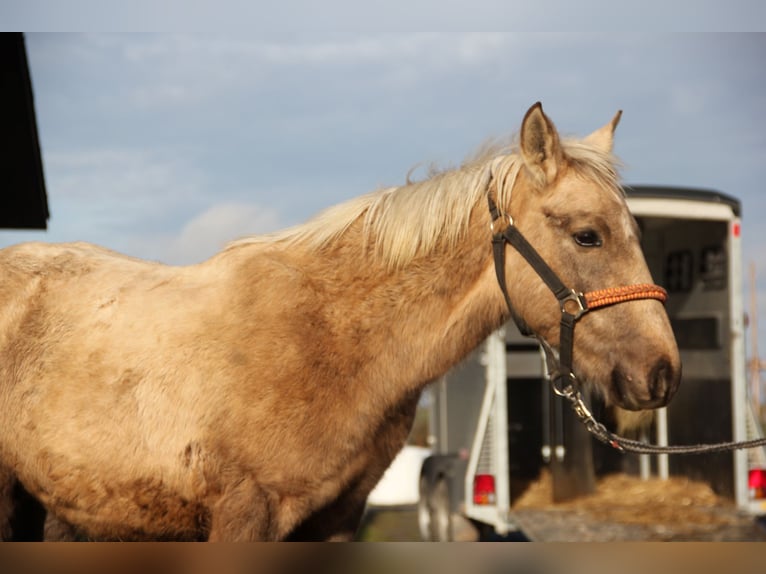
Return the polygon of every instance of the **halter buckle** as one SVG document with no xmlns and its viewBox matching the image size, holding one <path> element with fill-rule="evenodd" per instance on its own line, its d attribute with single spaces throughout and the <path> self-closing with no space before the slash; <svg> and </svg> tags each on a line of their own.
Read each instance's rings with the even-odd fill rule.
<svg viewBox="0 0 766 574">
<path fill-rule="evenodd" d="M 588 311 L 588 307 L 586 299 L 583 293 L 576 292 L 573 288 L 568 293 L 559 299 L 559 303 L 562 314 L 569 314 L 575 321 Z"/>
<path fill-rule="evenodd" d="M 514 225 L 514 221 L 511 215 L 506 213 L 501 213 L 498 218 L 490 222 L 490 228 L 493 234 L 494 232 L 495 234 L 495 222 L 499 219 L 503 219 L 503 218 L 507 219 L 508 225 L 509 227 Z"/>
</svg>

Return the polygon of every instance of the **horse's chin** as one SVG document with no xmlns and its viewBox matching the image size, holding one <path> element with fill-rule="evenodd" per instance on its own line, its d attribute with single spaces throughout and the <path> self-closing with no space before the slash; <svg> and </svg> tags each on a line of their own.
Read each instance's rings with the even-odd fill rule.
<svg viewBox="0 0 766 574">
<path fill-rule="evenodd" d="M 667 406 L 668 401 L 656 399 L 656 400 L 640 401 L 628 398 L 628 399 L 621 397 L 612 397 L 609 404 L 617 407 L 626 411 L 638 412 L 660 408 Z"/>
<path fill-rule="evenodd" d="M 618 434 L 623 435 L 628 434 L 637 437 L 643 431 L 647 430 L 654 421 L 655 410 L 642 410 L 636 411 L 623 409 L 618 407 L 613 407 L 613 416 Z"/>
</svg>

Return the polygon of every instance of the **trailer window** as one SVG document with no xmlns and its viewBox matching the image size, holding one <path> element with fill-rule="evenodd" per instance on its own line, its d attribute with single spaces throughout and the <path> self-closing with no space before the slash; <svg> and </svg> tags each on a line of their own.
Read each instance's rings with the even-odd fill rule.
<svg viewBox="0 0 766 574">
<path fill-rule="evenodd" d="M 707 247 L 703 249 L 701 255 L 700 272 L 704 290 L 708 291 L 713 290 L 721 290 L 727 288 L 727 267 L 726 252 L 723 246 L 718 245 Z"/>
<path fill-rule="evenodd" d="M 670 292 L 686 292 L 691 291 L 693 282 L 693 258 L 691 250 L 682 250 L 668 253 L 665 263 L 665 268 L 664 272 L 665 278 L 665 287 Z"/>
</svg>

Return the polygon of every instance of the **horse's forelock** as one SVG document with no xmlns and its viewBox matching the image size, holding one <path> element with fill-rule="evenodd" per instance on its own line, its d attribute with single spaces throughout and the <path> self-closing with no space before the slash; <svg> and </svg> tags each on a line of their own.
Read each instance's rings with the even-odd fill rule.
<svg viewBox="0 0 766 574">
<path fill-rule="evenodd" d="M 565 140 L 562 144 L 565 155 L 571 165 L 589 179 L 593 180 L 601 187 L 612 190 L 617 194 L 624 197 L 624 192 L 620 184 L 619 170 L 622 166 L 621 162 L 612 152 L 606 152 L 582 140 Z"/>
</svg>

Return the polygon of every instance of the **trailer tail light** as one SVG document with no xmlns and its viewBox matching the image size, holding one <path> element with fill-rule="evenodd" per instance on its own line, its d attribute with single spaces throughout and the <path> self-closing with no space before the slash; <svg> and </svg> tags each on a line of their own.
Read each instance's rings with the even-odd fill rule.
<svg viewBox="0 0 766 574">
<path fill-rule="evenodd" d="M 753 499 L 761 499 L 766 498 L 766 469 L 751 469 L 749 472 L 749 478 L 748 482 L 750 498 Z"/>
<path fill-rule="evenodd" d="M 479 474 L 474 476 L 473 498 L 474 504 L 481 505 L 485 505 L 494 504 L 496 499 L 495 480 L 494 475 L 486 474 Z"/>
</svg>

